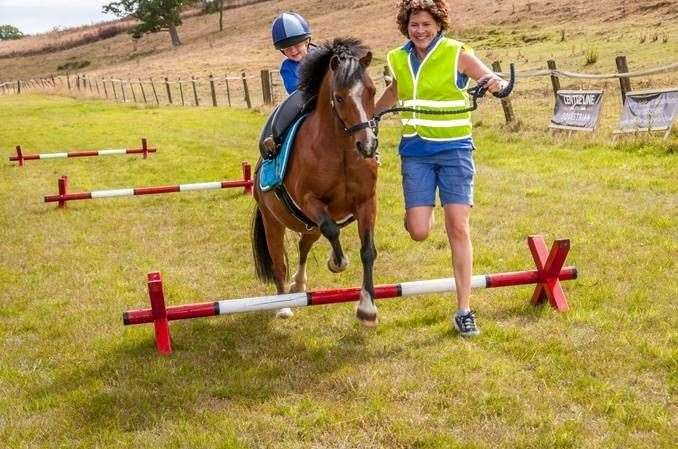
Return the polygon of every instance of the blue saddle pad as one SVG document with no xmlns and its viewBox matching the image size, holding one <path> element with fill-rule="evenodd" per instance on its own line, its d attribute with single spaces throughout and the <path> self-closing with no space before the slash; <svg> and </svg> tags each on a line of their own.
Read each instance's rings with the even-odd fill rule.
<svg viewBox="0 0 678 449">
<path fill-rule="evenodd" d="M 304 114 L 295 121 L 287 130 L 283 139 L 283 143 L 278 153 L 274 159 L 268 159 L 263 161 L 260 168 L 259 179 L 259 185 L 262 191 L 268 191 L 276 187 L 282 183 L 284 179 L 287 165 L 294 143 L 297 132 L 302 122 L 308 114 Z"/>
</svg>

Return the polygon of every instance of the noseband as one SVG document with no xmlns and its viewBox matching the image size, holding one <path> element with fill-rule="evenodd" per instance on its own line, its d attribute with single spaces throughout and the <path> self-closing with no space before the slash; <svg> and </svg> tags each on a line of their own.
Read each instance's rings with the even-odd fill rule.
<svg viewBox="0 0 678 449">
<path fill-rule="evenodd" d="M 348 135 L 351 135 L 355 133 L 364 129 L 370 128 L 374 132 L 375 136 L 378 134 L 378 118 L 374 118 L 366 121 L 358 123 L 350 127 L 348 127 L 345 121 L 339 114 L 332 99 L 330 102 L 331 107 L 335 114 L 335 115 L 341 123 L 343 127 L 343 131 Z"/>
</svg>

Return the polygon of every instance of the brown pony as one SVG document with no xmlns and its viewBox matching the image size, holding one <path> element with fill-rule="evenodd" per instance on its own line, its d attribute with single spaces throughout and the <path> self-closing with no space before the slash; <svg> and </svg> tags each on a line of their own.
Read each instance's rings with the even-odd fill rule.
<svg viewBox="0 0 678 449">
<path fill-rule="evenodd" d="M 322 44 L 305 58 L 300 69 L 300 87 L 306 100 L 315 103 L 312 111 L 299 128 L 283 185 L 299 211 L 293 215 L 281 200 L 282 196 L 279 191 L 262 192 L 259 186 L 259 164 L 255 175 L 254 194 L 257 204 L 252 225 L 252 243 L 257 275 L 263 281 L 275 283 L 278 294 L 285 293 L 288 270 L 284 242 L 286 228 L 300 234 L 299 261 L 289 292 L 302 292 L 306 290 L 306 260 L 311 247 L 322 235 L 329 239 L 332 249 L 328 262 L 329 269 L 334 272 L 344 271 L 348 263 L 339 240 L 340 226 L 356 219 L 361 243 L 361 258 L 363 266 L 363 278 L 357 318 L 367 325 L 376 325 L 377 310 L 374 304 L 373 267 L 376 256 L 374 233 L 376 202 L 377 163 L 374 157 L 378 144 L 376 124 L 373 119 L 375 87 L 366 70 L 372 59 L 372 53 L 356 39 L 343 38 Z M 278 316 L 287 317 L 293 315 L 289 307 L 278 311 Z"/>
</svg>

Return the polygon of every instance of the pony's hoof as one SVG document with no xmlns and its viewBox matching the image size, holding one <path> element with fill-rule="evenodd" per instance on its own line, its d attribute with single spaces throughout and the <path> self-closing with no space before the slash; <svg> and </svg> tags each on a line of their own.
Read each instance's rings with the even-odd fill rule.
<svg viewBox="0 0 678 449">
<path fill-rule="evenodd" d="M 290 318 L 294 315 L 293 311 L 289 308 L 281 308 L 283 309 L 279 309 L 276 313 L 276 318 L 285 319 Z"/>
<path fill-rule="evenodd" d="M 357 308 L 356 316 L 361 323 L 362 324 L 367 327 L 375 327 L 378 323 L 378 319 L 376 311 L 374 312 L 367 312 Z"/>
<path fill-rule="evenodd" d="M 289 292 L 290 293 L 296 293 L 305 292 L 306 290 L 306 284 L 298 284 L 295 282 L 291 284 L 290 283 Z"/>
<path fill-rule="evenodd" d="M 328 268 L 331 272 L 335 273 L 339 273 L 344 271 L 347 268 L 348 264 L 348 259 L 345 257 L 342 258 L 340 264 L 338 265 L 337 266 L 334 262 L 334 254 L 331 252 L 327 262 Z"/>
</svg>

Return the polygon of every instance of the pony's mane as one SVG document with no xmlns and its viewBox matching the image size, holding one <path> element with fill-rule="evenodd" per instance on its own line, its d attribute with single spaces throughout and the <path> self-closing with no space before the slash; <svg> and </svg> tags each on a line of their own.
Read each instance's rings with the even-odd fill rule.
<svg viewBox="0 0 678 449">
<path fill-rule="evenodd" d="M 335 75 L 336 86 L 340 88 L 348 87 L 363 75 L 364 69 L 358 60 L 363 57 L 369 52 L 369 48 L 363 45 L 361 41 L 355 38 L 345 37 L 343 38 L 336 38 L 332 41 L 326 41 L 311 50 L 303 61 L 299 69 L 299 89 L 302 91 L 304 102 L 314 99 L 319 93 L 325 74 L 328 69 L 331 58 L 336 55 L 341 59 Z"/>
</svg>

